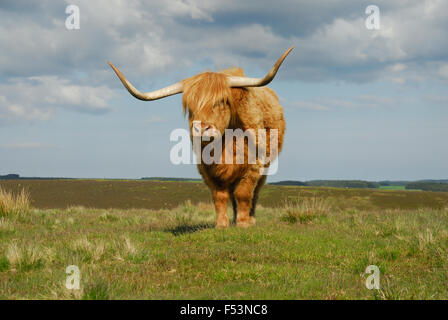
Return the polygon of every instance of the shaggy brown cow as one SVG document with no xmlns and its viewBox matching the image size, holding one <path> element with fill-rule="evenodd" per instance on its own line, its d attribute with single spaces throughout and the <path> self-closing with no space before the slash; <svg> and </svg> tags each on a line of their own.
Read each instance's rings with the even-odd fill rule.
<svg viewBox="0 0 448 320">
<path fill-rule="evenodd" d="M 138 99 L 148 101 L 158 99 L 183 92 L 183 105 L 184 113 L 188 112 L 190 131 L 192 140 L 196 129 L 203 137 L 213 131 L 215 138 L 210 140 L 222 139 L 222 150 L 218 157 L 222 159 L 221 163 L 198 163 L 198 169 L 208 187 L 211 191 L 217 215 L 216 227 L 227 227 L 229 223 L 227 212 L 228 200 L 232 201 L 235 223 L 242 228 L 255 224 L 255 209 L 259 192 L 266 179 L 265 171 L 282 147 L 285 128 L 283 109 L 274 91 L 264 86 L 268 84 L 275 76 L 280 66 L 293 47 L 291 47 L 280 57 L 266 76 L 262 79 L 246 77 L 242 69 L 235 68 L 218 72 L 207 72 L 201 73 L 170 86 L 153 92 L 143 93 L 136 89 L 115 66 L 108 62 L 129 92 Z M 243 135 L 244 160 L 242 164 L 236 161 L 236 157 L 241 148 L 238 139 L 225 140 L 226 129 L 240 129 L 246 132 L 252 130 L 259 153 L 261 149 L 269 157 L 268 161 L 249 162 L 248 147 L 250 137 L 246 140 Z M 233 152 L 233 162 L 227 164 L 225 160 L 226 142 L 227 146 L 231 143 L 229 150 Z M 277 133 L 279 142 L 272 146 L 270 142 L 272 133 Z M 209 143 L 203 142 L 201 146 L 201 150 Z M 196 121 L 200 121 L 200 127 L 196 126 Z M 265 139 L 260 139 L 265 131 Z"/>
</svg>

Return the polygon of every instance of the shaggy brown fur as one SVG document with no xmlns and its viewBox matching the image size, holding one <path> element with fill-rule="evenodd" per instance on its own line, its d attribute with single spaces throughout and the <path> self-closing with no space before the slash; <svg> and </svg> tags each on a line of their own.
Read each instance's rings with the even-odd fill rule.
<svg viewBox="0 0 448 320">
<path fill-rule="evenodd" d="M 227 81 L 227 75 L 240 76 L 245 76 L 243 70 L 238 68 L 234 68 L 217 72 L 205 72 L 183 80 L 183 103 L 184 113 L 188 112 L 190 132 L 193 136 L 193 121 L 201 121 L 203 127 L 210 127 L 219 130 L 223 138 L 222 164 L 198 164 L 198 169 L 208 187 L 210 188 L 217 215 L 216 227 L 227 227 L 229 223 L 227 212 L 228 200 L 232 202 L 234 214 L 234 222 L 242 228 L 255 224 L 255 209 L 259 192 L 267 177 L 259 172 L 261 168 L 268 167 L 269 163 L 264 165 L 258 161 L 254 164 L 249 164 L 247 160 L 247 140 L 244 144 L 246 157 L 244 164 L 236 164 L 236 153 L 237 143 L 233 141 L 234 159 L 233 164 L 225 164 L 225 146 L 224 135 L 225 129 L 253 129 L 256 134 L 259 129 L 267 129 L 266 145 L 257 140 L 258 148 L 265 148 L 267 156 L 270 156 L 271 150 L 269 135 L 271 129 L 278 129 L 278 153 L 282 147 L 285 129 L 285 122 L 283 114 L 283 109 L 274 91 L 266 87 L 236 88 L 230 88 Z"/>
</svg>

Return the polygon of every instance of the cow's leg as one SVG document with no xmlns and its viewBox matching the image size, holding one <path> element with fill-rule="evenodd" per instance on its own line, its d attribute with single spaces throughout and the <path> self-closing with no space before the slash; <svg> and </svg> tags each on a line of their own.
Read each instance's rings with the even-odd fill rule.
<svg viewBox="0 0 448 320">
<path fill-rule="evenodd" d="M 255 188 L 260 177 L 258 170 L 251 170 L 242 178 L 235 188 L 234 194 L 237 204 L 237 226 L 242 227 L 247 227 L 255 224 L 255 217 L 250 215 L 254 193 Z"/>
<path fill-rule="evenodd" d="M 229 193 L 232 206 L 233 212 L 233 219 L 232 224 L 236 224 L 237 218 L 237 204 L 234 193 L 235 188 L 235 184 L 232 184 L 229 188 Z"/>
<path fill-rule="evenodd" d="M 252 204 L 250 212 L 250 216 L 255 218 L 255 214 L 256 206 L 258 199 L 259 193 L 265 182 L 267 177 L 266 175 L 263 175 L 258 181 L 254 191 L 253 199 L 252 200 Z"/>
<path fill-rule="evenodd" d="M 217 216 L 216 223 L 216 228 L 224 228 L 229 226 L 229 220 L 227 214 L 227 208 L 229 197 L 229 191 L 227 190 L 215 189 L 216 190 L 212 190 L 212 194 L 216 212 Z"/>
<path fill-rule="evenodd" d="M 236 224 L 237 220 L 237 203 L 235 197 L 233 193 L 233 190 L 230 195 L 231 195 L 231 198 L 233 210 L 233 219 L 232 223 L 235 224 Z"/>
</svg>

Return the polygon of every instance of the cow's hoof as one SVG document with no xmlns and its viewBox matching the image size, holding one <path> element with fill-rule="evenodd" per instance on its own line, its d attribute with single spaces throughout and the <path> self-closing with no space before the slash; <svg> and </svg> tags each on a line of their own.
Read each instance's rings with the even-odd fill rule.
<svg viewBox="0 0 448 320">
<path fill-rule="evenodd" d="M 224 221 L 222 222 L 217 222 L 216 226 L 214 227 L 217 229 L 221 229 L 229 227 L 229 223 L 228 221 Z"/>
<path fill-rule="evenodd" d="M 237 221 L 237 227 L 241 227 L 244 228 L 250 227 L 254 225 L 256 221 L 254 217 L 249 217 L 249 219 Z"/>
</svg>

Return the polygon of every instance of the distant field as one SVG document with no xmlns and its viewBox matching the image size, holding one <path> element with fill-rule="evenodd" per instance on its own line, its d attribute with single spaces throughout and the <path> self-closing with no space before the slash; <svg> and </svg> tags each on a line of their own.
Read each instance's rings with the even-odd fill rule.
<svg viewBox="0 0 448 320">
<path fill-rule="evenodd" d="M 0 299 L 448 299 L 448 193 L 296 187 L 266 187 L 261 196 L 262 205 L 258 208 L 256 226 L 246 229 L 232 227 L 222 230 L 214 229 L 215 214 L 206 188 L 198 183 L 119 181 L 25 181 L 0 183 L 3 189 L 16 190 L 24 186 L 31 191 L 34 209 L 12 214 L 0 213 Z M 68 265 L 77 265 L 81 273 L 81 289 L 69 291 L 65 286 Z M 366 277 L 365 270 L 368 265 L 377 265 L 380 271 L 380 290 L 368 290 L 365 286 Z M 175 204 L 190 198 L 196 203 Z"/>
<path fill-rule="evenodd" d="M 207 187 L 201 182 L 168 182 L 124 180 L 8 180 L 0 181 L 0 186 L 6 190 L 17 191 L 24 188 L 30 191 L 33 206 L 40 209 L 63 208 L 74 206 L 80 206 L 96 208 L 119 208 L 123 209 L 138 208 L 152 209 L 173 208 L 181 205 L 188 200 L 194 203 L 210 201 L 210 193 Z M 299 197 L 311 197 L 316 196 L 330 200 L 334 207 L 342 209 L 348 208 L 365 209 L 394 209 L 443 208 L 448 206 L 448 192 L 432 192 L 397 190 L 365 189 L 349 189 L 322 187 L 277 186 L 267 185 L 262 190 L 260 196 L 260 204 L 266 207 L 275 207 L 282 206 L 286 200 Z"/>
<path fill-rule="evenodd" d="M 397 186 L 380 186 L 380 189 L 387 190 L 406 190 L 406 187 L 404 186 L 399 185 Z"/>
</svg>

